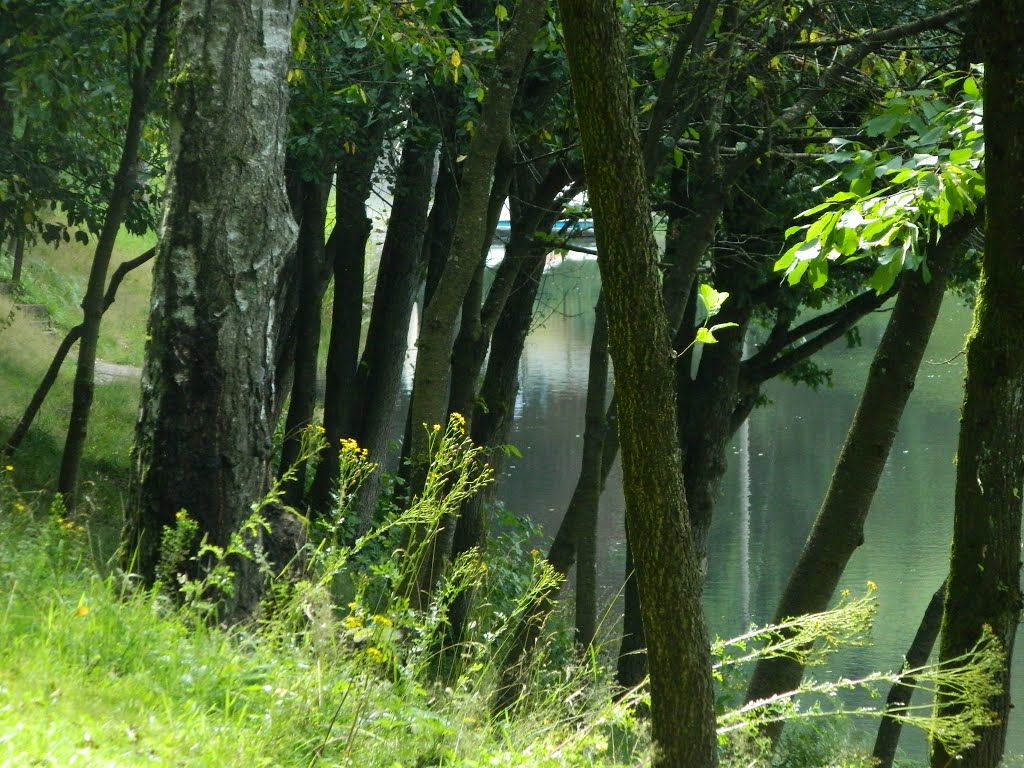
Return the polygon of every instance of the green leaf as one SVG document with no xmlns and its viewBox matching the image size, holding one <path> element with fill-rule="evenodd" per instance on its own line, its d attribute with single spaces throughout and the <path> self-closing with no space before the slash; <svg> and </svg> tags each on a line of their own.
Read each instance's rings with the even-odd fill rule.
<svg viewBox="0 0 1024 768">
<path fill-rule="evenodd" d="M 712 317 L 720 311 L 724 303 L 729 296 L 729 292 L 720 292 L 715 290 L 711 285 L 705 284 L 701 284 L 699 288 L 699 297 L 707 313 L 707 317 Z"/>
<path fill-rule="evenodd" d="M 716 339 L 710 329 L 702 326 L 696 329 L 695 343 L 712 344 L 717 343 L 718 340 Z"/>
<path fill-rule="evenodd" d="M 980 89 L 975 78 L 973 77 L 966 77 L 963 83 L 963 91 L 970 97 L 975 99 L 979 98 L 981 94 Z"/>
<path fill-rule="evenodd" d="M 958 165 L 962 165 L 972 158 L 974 152 L 969 148 L 960 148 L 949 151 L 949 162 Z"/>
<path fill-rule="evenodd" d="M 508 12 L 506 7 L 502 4 L 498 4 L 495 8 L 495 14 L 496 18 L 500 21 L 506 21 L 508 18 Z"/>
<path fill-rule="evenodd" d="M 872 184 L 871 179 L 863 176 L 861 176 L 852 181 L 850 185 L 850 192 L 861 197 L 865 196 L 871 192 Z"/>
</svg>

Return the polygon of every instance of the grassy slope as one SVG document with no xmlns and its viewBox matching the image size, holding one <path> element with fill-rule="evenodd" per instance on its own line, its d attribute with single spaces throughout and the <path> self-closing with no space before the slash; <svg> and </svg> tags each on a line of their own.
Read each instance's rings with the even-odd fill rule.
<svg viewBox="0 0 1024 768">
<path fill-rule="evenodd" d="M 210 629 L 155 594 L 127 591 L 115 577 L 101 579 L 91 565 L 82 530 L 72 523 L 59 523 L 13 492 L 8 471 L 0 466 L 0 589 L 6 597 L 0 622 L 0 766 L 206 766 L 221 768 L 272 766 L 512 766 L 614 765 L 608 742 L 616 731 L 602 712 L 573 719 L 561 695 L 515 724 L 487 722 L 487 675 L 478 669 L 448 688 L 419 683 L 382 663 L 371 641 L 361 644 L 345 641 L 360 619 L 327 617 L 297 633 L 270 623 L 260 631 Z M 384 626 L 385 618 L 364 619 Z M 606 707 L 619 720 L 625 714 Z"/>
<path fill-rule="evenodd" d="M 27 322 L 23 314 L 15 310 L 11 324 L 0 323 L 0 436 L 6 437 L 13 428 L 40 381 L 65 331 L 80 321 L 79 304 L 86 280 L 92 250 L 73 242 L 57 249 L 38 247 L 28 254 L 24 274 L 24 288 L 17 301 L 47 305 L 55 331 L 49 334 Z M 138 383 L 130 380 L 97 386 L 82 474 L 85 508 L 95 511 L 96 522 L 104 520 L 111 531 L 119 526 L 121 504 L 138 401 Z M 19 487 L 35 489 L 44 495 L 54 487 L 70 405 L 75 362 L 73 350 L 17 455 L 15 477 Z M 105 316 L 99 357 L 110 362 L 137 364 L 142 360 L 149 285 L 148 264 L 127 277 L 114 304 Z M 150 246 L 153 240 L 122 235 L 114 263 L 134 257 Z M 0 295 L 0 318 L 9 318 L 15 297 Z M 0 259 L 0 275 L 7 274 L 9 267 Z"/>
</svg>

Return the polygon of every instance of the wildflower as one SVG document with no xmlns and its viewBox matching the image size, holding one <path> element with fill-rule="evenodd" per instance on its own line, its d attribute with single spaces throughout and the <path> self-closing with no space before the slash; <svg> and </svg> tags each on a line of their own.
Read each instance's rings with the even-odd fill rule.
<svg viewBox="0 0 1024 768">
<path fill-rule="evenodd" d="M 870 591 L 873 591 L 877 589 L 877 587 L 876 583 L 870 580 L 867 581 L 867 586 Z"/>
<path fill-rule="evenodd" d="M 13 466 L 8 464 L 8 465 L 5 466 L 5 471 L 9 472 L 13 472 L 14 468 Z"/>
<path fill-rule="evenodd" d="M 390 618 L 379 614 L 377 614 L 372 617 L 372 619 L 375 623 L 380 624 L 384 626 L 392 626 L 393 623 Z"/>
<path fill-rule="evenodd" d="M 75 611 L 75 615 L 79 617 L 83 617 L 88 615 L 90 613 L 90 609 L 85 605 L 79 605 Z"/>
<path fill-rule="evenodd" d="M 343 620 L 343 623 L 346 628 L 351 630 L 360 628 L 362 625 L 362 620 L 358 616 L 350 615 Z"/>
<path fill-rule="evenodd" d="M 440 424 L 434 424 L 432 428 L 433 433 L 434 432 L 439 432 L 440 430 Z"/>
<path fill-rule="evenodd" d="M 22 503 L 18 502 L 14 504 L 14 510 L 17 512 L 23 512 L 26 510 L 26 506 Z"/>
<path fill-rule="evenodd" d="M 366 653 L 371 660 L 375 662 L 380 662 L 384 660 L 384 654 L 379 648 L 371 646 L 367 648 Z"/>
</svg>

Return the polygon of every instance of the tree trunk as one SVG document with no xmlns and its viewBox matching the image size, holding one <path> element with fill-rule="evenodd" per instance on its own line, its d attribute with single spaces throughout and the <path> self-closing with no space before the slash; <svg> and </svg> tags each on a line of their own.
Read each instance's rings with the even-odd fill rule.
<svg viewBox="0 0 1024 768">
<path fill-rule="evenodd" d="M 974 220 L 958 222 L 931 251 L 928 263 L 933 278 L 925 283 L 920 272 L 905 274 L 887 327 L 874 356 L 865 386 L 822 506 L 798 560 L 791 573 L 775 614 L 775 621 L 826 610 L 847 563 L 864 538 L 864 526 L 880 478 L 893 443 L 944 296 L 948 272 L 962 239 L 974 229 Z M 791 691 L 800 685 L 804 666 L 789 656 L 759 659 L 747 688 L 748 702 Z M 774 723 L 765 732 L 775 741 L 782 732 L 782 723 Z"/>
<path fill-rule="evenodd" d="M 325 378 L 323 423 L 327 445 L 321 453 L 310 492 L 309 508 L 321 514 L 330 508 L 338 471 L 340 440 L 345 437 L 354 437 L 358 428 L 360 402 L 357 383 L 363 309 L 365 255 L 373 224 L 366 214 L 366 204 L 372 191 L 372 175 L 382 148 L 383 124 L 376 123 L 354 155 L 342 156 L 337 165 L 336 211 L 341 212 L 328 242 L 327 257 L 333 266 L 334 298 Z"/>
<path fill-rule="evenodd" d="M 394 201 L 381 255 L 366 342 L 357 375 L 359 425 L 355 436 L 373 460 L 383 466 L 396 423 L 404 426 L 405 418 L 396 419 L 402 384 L 402 372 L 407 352 L 409 329 L 415 299 L 423 279 L 423 240 L 427 222 L 432 172 L 438 139 L 434 137 L 426 141 L 409 139 L 404 146 L 395 184 Z M 360 491 L 359 504 L 360 526 L 370 526 L 375 513 L 380 490 L 380 472 L 370 474 Z"/>
<path fill-rule="evenodd" d="M 939 662 L 953 659 L 972 648 L 984 626 L 989 626 L 1005 648 L 1004 692 L 990 703 L 1000 723 L 981 732 L 977 744 L 961 755 L 956 764 L 969 768 L 995 768 L 1004 752 L 1010 706 L 1009 673 L 1014 641 L 1021 610 L 1020 567 L 1021 545 L 1021 489 L 1024 485 L 1024 345 L 1024 252 L 1020 249 L 1024 238 L 1024 192 L 1020 185 L 1024 164 L 1024 10 L 1016 0 L 984 0 L 982 26 L 985 43 L 986 240 L 973 324 L 967 343 L 967 370 L 958 451 L 952 555 L 940 642 Z M 949 765 L 951 759 L 938 744 L 932 744 L 932 768 Z M 948 694 L 940 689 L 936 702 L 940 711 L 950 706 Z"/>
<path fill-rule="evenodd" d="M 300 219 L 296 255 L 299 272 L 299 299 L 295 320 L 292 386 L 279 467 L 279 476 L 284 475 L 299 457 L 303 432 L 312 422 L 316 401 L 317 370 L 323 298 L 330 272 L 325 260 L 324 234 L 326 221 L 329 185 L 319 181 L 305 181 L 300 182 Z M 301 502 L 306 483 L 306 462 L 297 466 L 294 478 L 286 484 L 284 503 L 297 508 Z M 361 310 L 361 302 L 356 306 Z"/>
<path fill-rule="evenodd" d="M 631 689 L 641 684 L 647 674 L 646 647 L 639 594 L 632 550 L 627 531 L 625 580 L 624 578 L 623 634 L 617 659 L 616 682 L 624 690 Z"/>
<path fill-rule="evenodd" d="M 184 1 L 174 59 L 179 65 L 172 102 L 171 163 L 163 234 L 154 271 L 151 316 L 136 443 L 135 498 L 129 513 L 126 548 L 129 567 L 151 583 L 159 560 L 162 530 L 175 525 L 177 511 L 185 509 L 213 545 L 226 546 L 268 489 L 271 452 L 275 322 L 273 302 L 282 265 L 297 236 L 283 182 L 288 67 L 294 0 L 265 0 L 212 4 L 199 0 Z M 242 558 L 232 558 L 236 588 L 225 596 L 221 618 L 242 617 L 256 608 L 261 584 L 254 566 Z"/>
<path fill-rule="evenodd" d="M 890 689 L 876 738 L 872 756 L 876 763 L 876 768 L 892 768 L 902 729 L 902 722 L 890 715 L 904 713 L 911 701 L 916 684 L 916 678 L 910 674 L 901 677 Z M 911 645 L 905 656 L 904 669 L 915 669 L 925 665 L 930 656 L 939 632 L 946 589 L 945 581 L 933 595 L 927 606 Z"/>
<path fill-rule="evenodd" d="M 597 628 L 597 564 L 598 548 L 597 543 L 599 502 L 603 484 L 600 470 L 604 444 L 608 367 L 608 333 L 607 320 L 602 293 L 595 308 L 595 321 L 589 357 L 587 396 L 585 410 L 585 439 L 580 477 L 570 507 L 578 506 L 580 513 L 576 521 L 576 564 L 575 625 L 577 646 L 584 652 L 589 651 L 595 639 Z"/>
<path fill-rule="evenodd" d="M 136 167 L 144 126 L 153 92 L 163 73 L 170 52 L 172 27 L 178 0 L 152 0 L 146 6 L 145 17 L 141 25 L 135 52 L 138 62 L 146 62 L 132 79 L 131 86 L 132 95 L 121 154 L 91 267 L 85 295 L 82 302 L 83 318 L 69 424 L 60 468 L 57 489 L 69 511 L 75 507 L 79 471 L 84 450 L 94 390 L 95 367 L 108 271 L 118 233 L 134 192 Z"/>
<path fill-rule="evenodd" d="M 12 254 L 13 261 L 12 266 L 11 281 L 12 287 L 16 289 L 20 287 L 22 276 L 25 251 L 25 238 L 22 236 L 15 236 L 11 241 L 13 245 Z"/>
<path fill-rule="evenodd" d="M 495 55 L 495 69 L 488 81 L 488 91 L 464 162 L 459 193 L 459 206 L 451 250 L 438 286 L 425 308 L 418 343 L 418 353 L 410 407 L 412 479 L 410 489 L 415 496 L 426 478 L 428 433 L 422 426 L 445 422 L 448 403 L 450 356 L 456 321 L 469 283 L 480 259 L 480 249 L 486 235 L 486 217 L 494 169 L 499 150 L 509 131 L 509 118 L 521 73 L 544 15 L 545 5 L 541 0 L 524 0 L 517 6 L 511 25 L 499 43 Z M 409 591 L 413 606 L 424 608 L 439 578 L 451 548 L 454 525 L 453 520 L 443 523 L 439 537 L 423 531 L 412 531 L 411 540 L 424 543 L 424 554 L 415 577 L 415 584 Z"/>
<path fill-rule="evenodd" d="M 701 580 L 683 493 L 675 415 L 673 353 L 661 290 L 637 124 L 627 83 L 623 37 L 616 4 L 605 0 L 560 0 L 562 19 L 591 201 L 594 208 L 600 268 L 608 318 L 609 349 L 613 362 L 627 523 L 634 554 L 651 674 L 651 698 L 655 766 L 714 766 L 718 760 L 708 642 L 700 600 Z"/>
</svg>

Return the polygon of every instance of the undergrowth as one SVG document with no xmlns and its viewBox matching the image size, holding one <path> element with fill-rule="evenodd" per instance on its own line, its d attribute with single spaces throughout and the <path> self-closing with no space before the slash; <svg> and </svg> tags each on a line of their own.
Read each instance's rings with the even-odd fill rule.
<svg viewBox="0 0 1024 768">
<path fill-rule="evenodd" d="M 12 465 L 0 466 L 0 593 L 6 596 L 0 621 L 0 766 L 293 766 L 302 768 L 440 766 L 635 766 L 649 763 L 652 749 L 646 725 L 635 713 L 646 708 L 645 691 L 616 692 L 598 658 L 577 662 L 566 631 L 548 633 L 521 706 L 511 714 L 494 715 L 491 706 L 504 649 L 535 591 L 549 589 L 555 577 L 540 557 L 521 558 L 523 534 L 515 532 L 485 560 L 474 550 L 453 561 L 427 610 L 415 611 L 401 589 L 428 549 L 413 533 L 434 530 L 454 508 L 491 479 L 457 414 L 445 429 L 432 430 L 433 464 L 424 493 L 405 509 L 394 509 L 378 527 L 351 543 L 344 522 L 361 482 L 374 468 L 356 443 L 343 442 L 337 509 L 315 523 L 281 507 L 285 478 L 254 508 L 251 520 L 225 547 L 210 544 L 184 509 L 163 538 L 164 557 L 151 588 L 115 568 L 98 569 L 93 559 L 87 518 L 69 517 L 15 491 Z M 722 693 L 719 723 L 722 765 L 859 768 L 871 762 L 851 750 L 835 720 L 843 705 L 805 707 L 795 694 L 742 706 L 734 669 L 763 655 L 798 653 L 810 665 L 841 644 L 857 642 L 874 611 L 871 592 L 864 598 L 848 597 L 835 609 L 715 644 L 711 652 Z M 935 721 L 923 709 L 905 713 L 905 721 L 961 745 L 971 742 L 971 728 L 992 722 L 984 704 L 993 692 L 1002 652 L 986 639 L 961 669 L 933 666 L 914 671 L 920 688 L 955 683 L 964 689 L 964 719 Z M 231 592 L 233 557 L 253 558 L 268 582 L 259 615 L 244 625 L 224 626 L 217 622 L 221 600 Z M 467 587 L 480 594 L 470 636 L 456 648 L 445 647 L 447 607 Z M 284 514 L 303 531 L 294 555 L 283 564 L 257 543 Z M 757 735 L 757 726 L 780 719 L 798 723 L 783 752 L 772 759 Z M 895 674 L 804 685 L 802 692 L 833 700 L 844 687 L 887 685 Z M 320 451 L 321 433 L 311 429 L 304 441 L 304 457 Z M 825 640 L 807 651 L 808 640 Z"/>
</svg>

